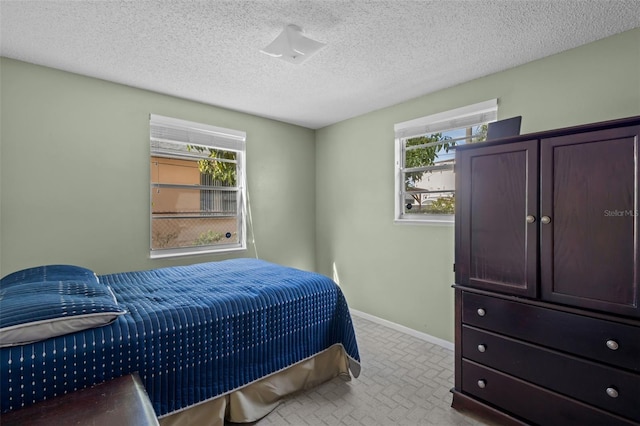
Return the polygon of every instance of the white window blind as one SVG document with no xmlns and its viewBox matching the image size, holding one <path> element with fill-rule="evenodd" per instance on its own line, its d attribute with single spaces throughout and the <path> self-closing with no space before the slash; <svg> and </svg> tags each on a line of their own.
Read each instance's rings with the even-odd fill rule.
<svg viewBox="0 0 640 426">
<path fill-rule="evenodd" d="M 397 123 L 394 127 L 396 139 L 405 139 L 448 130 L 472 126 L 478 123 L 494 122 L 497 118 L 497 99 L 490 100 L 419 118 L 413 120 Z"/>
<path fill-rule="evenodd" d="M 178 142 L 185 144 L 193 144 L 216 147 L 220 149 L 239 151 L 243 151 L 245 148 L 246 132 L 219 127 L 151 114 L 150 117 L 150 124 L 151 140 L 159 142 L 165 141 Z"/>
</svg>

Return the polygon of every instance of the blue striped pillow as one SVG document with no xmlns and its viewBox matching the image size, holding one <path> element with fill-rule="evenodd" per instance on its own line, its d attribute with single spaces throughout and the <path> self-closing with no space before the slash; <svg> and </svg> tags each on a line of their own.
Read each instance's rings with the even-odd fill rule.
<svg viewBox="0 0 640 426">
<path fill-rule="evenodd" d="M 50 265 L 32 268 L 11 274 L 0 280 L 0 347 L 20 345 L 111 323 L 120 315 L 127 311 L 119 306 L 113 292 L 110 287 L 101 283 L 92 271 L 70 265 Z"/>
<path fill-rule="evenodd" d="M 97 276 L 92 270 L 74 265 L 66 265 L 59 264 L 55 265 L 46 265 L 29 268 L 17 271 L 4 277 L 0 281 L 0 288 L 5 288 L 10 285 L 15 284 L 20 284 L 47 281 L 70 280 L 78 280 L 98 284 L 99 280 Z"/>
</svg>

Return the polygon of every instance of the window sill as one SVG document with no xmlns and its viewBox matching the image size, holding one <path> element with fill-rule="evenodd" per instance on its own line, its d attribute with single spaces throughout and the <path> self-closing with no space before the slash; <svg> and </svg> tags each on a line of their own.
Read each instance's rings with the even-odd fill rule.
<svg viewBox="0 0 640 426">
<path fill-rule="evenodd" d="M 237 247 L 216 248 L 218 249 L 207 248 L 199 249 L 177 250 L 156 250 L 150 252 L 150 259 L 157 259 L 178 257 L 189 256 L 211 254 L 224 254 L 233 252 L 242 251 L 246 250 L 246 246 L 235 246 Z"/>
<path fill-rule="evenodd" d="M 443 215 L 438 217 L 431 217 L 422 219 L 408 218 L 398 218 L 394 219 L 394 224 L 407 225 L 427 225 L 450 226 L 454 226 L 454 215 Z"/>
</svg>

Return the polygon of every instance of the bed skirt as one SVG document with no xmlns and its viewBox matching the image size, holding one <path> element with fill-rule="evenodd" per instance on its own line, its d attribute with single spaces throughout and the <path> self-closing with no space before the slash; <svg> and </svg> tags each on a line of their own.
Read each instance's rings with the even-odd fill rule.
<svg viewBox="0 0 640 426">
<path fill-rule="evenodd" d="M 345 380 L 350 380 L 350 368 L 356 378 L 359 374 L 360 365 L 349 357 L 341 344 L 335 344 L 314 356 L 232 392 L 195 405 L 183 410 L 163 416 L 159 420 L 161 426 L 223 426 L 225 421 L 236 423 L 245 423 L 254 422 L 267 415 L 277 407 L 283 398 L 294 393 L 311 388 L 339 376 Z"/>
</svg>

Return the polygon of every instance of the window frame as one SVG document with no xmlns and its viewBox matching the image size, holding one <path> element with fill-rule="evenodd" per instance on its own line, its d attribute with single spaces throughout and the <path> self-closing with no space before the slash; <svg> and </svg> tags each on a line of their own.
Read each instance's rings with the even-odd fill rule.
<svg viewBox="0 0 640 426">
<path fill-rule="evenodd" d="M 406 140 L 422 136 L 429 136 L 435 133 L 458 130 L 489 123 L 497 120 L 497 98 L 485 101 L 395 124 L 394 128 L 395 138 L 394 161 L 394 223 L 405 224 L 454 225 L 455 214 L 436 214 L 432 213 L 416 214 L 405 214 L 404 209 L 406 192 L 404 174 L 412 168 L 405 167 Z M 452 166 L 455 174 L 455 159 Z M 435 145 L 438 143 L 428 143 L 427 145 Z M 456 193 L 454 188 L 449 192 Z M 435 166 L 424 166 L 430 168 Z"/>
<path fill-rule="evenodd" d="M 153 190 L 161 185 L 172 185 L 153 181 L 151 170 L 149 170 L 149 250 L 151 259 L 207 254 L 223 254 L 247 249 L 247 212 L 246 189 L 246 132 L 153 114 L 149 115 L 149 159 L 153 161 L 161 151 L 154 148 L 154 142 L 163 141 L 179 145 L 196 145 L 235 153 L 236 173 L 235 188 L 223 190 L 236 193 L 236 214 L 229 217 L 235 217 L 238 222 L 236 229 L 238 234 L 237 242 L 225 244 L 211 244 L 199 246 L 159 248 L 154 248 L 153 239 L 153 223 L 154 219 L 153 202 Z M 165 154 L 161 157 L 194 161 L 198 158 L 209 158 L 202 155 Z M 199 190 L 201 186 L 210 187 L 201 183 L 188 190 Z M 202 210 L 202 193 L 200 206 Z"/>
</svg>

